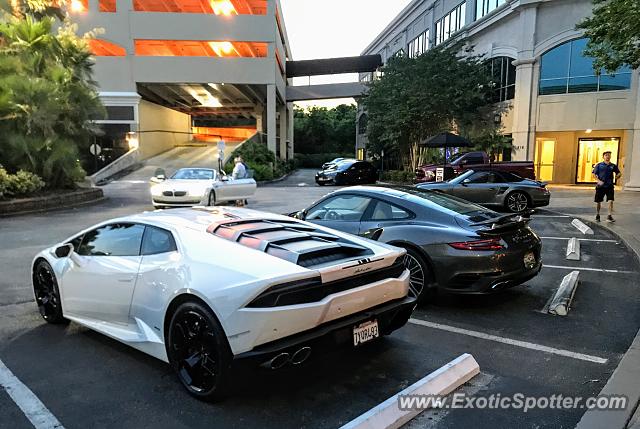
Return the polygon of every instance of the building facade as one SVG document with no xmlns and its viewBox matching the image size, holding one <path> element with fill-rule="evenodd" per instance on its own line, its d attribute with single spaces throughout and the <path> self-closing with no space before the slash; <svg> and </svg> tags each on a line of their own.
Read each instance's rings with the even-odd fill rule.
<svg viewBox="0 0 640 429">
<path fill-rule="evenodd" d="M 505 134 L 513 137 L 512 160 L 534 160 L 538 179 L 556 183 L 592 183 L 591 167 L 601 160 L 603 151 L 612 150 L 613 159 L 622 169 L 625 189 L 640 191 L 640 105 L 638 72 L 623 67 L 613 75 L 595 75 L 592 66 L 592 60 L 582 54 L 587 41 L 574 26 L 592 12 L 592 0 L 413 0 L 365 50 L 362 54 L 380 54 L 384 61 L 396 54 L 417 56 L 426 50 L 451 38 L 465 38 L 474 48 L 474 53 L 485 55 L 496 77 L 495 102 L 505 103 L 509 109 L 502 119 Z M 358 121 L 356 150 L 359 157 L 366 156 L 366 113 L 361 111 Z M 361 82 L 373 79 L 376 75 L 360 74 Z"/>
<path fill-rule="evenodd" d="M 101 28 L 89 43 L 95 58 L 94 77 L 99 87 L 99 94 L 107 109 L 107 120 L 100 121 L 106 134 L 101 139 L 118 146 L 133 135 L 139 145 L 139 156 L 144 159 L 186 142 L 243 141 L 255 134 L 263 135 L 269 148 L 283 160 L 293 156 L 293 108 L 286 98 L 286 62 L 291 56 L 279 0 L 72 0 L 70 13 L 81 33 Z"/>
</svg>

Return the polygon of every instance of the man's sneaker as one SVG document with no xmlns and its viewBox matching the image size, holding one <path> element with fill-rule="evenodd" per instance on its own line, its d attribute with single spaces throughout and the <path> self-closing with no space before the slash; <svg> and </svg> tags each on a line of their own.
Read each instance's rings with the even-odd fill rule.
<svg viewBox="0 0 640 429">
<path fill-rule="evenodd" d="M 596 215 L 596 219 L 595 217 L 596 222 L 600 222 L 601 220 L 600 215 Z"/>
<path fill-rule="evenodd" d="M 610 222 L 615 222 L 615 220 L 610 214 L 607 218 L 607 221 Z"/>
</svg>

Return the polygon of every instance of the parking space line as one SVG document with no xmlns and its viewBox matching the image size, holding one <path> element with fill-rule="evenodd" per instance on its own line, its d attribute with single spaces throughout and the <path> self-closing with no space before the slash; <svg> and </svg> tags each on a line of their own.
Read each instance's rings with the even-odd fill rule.
<svg viewBox="0 0 640 429">
<path fill-rule="evenodd" d="M 578 238 L 579 241 L 594 242 L 602 242 L 615 243 L 619 243 L 619 241 L 617 240 L 605 239 L 594 239 Z M 559 237 L 542 236 L 539 238 L 543 239 L 558 240 L 568 240 L 575 237 Z"/>
<path fill-rule="evenodd" d="M 537 218 L 568 218 L 572 216 L 564 215 L 532 215 L 532 217 Z"/>
<path fill-rule="evenodd" d="M 543 267 L 547 268 L 558 269 L 576 270 L 583 271 L 591 271 L 598 272 L 611 273 L 632 274 L 636 272 L 632 271 L 616 270 L 610 269 L 596 268 L 584 267 L 566 266 L 548 265 L 544 264 Z"/>
<path fill-rule="evenodd" d="M 464 329 L 452 326 L 435 323 L 419 319 L 411 318 L 408 322 L 418 325 L 450 332 L 482 339 L 501 343 L 519 347 L 543 352 L 599 364 L 606 364 L 608 359 L 596 356 L 589 355 L 551 347 L 519 340 L 501 337 L 481 332 Z"/>
<path fill-rule="evenodd" d="M 65 429 L 57 419 L 45 406 L 31 390 L 25 385 L 6 367 L 4 363 L 0 359 L 0 385 L 8 394 L 36 429 Z"/>
</svg>

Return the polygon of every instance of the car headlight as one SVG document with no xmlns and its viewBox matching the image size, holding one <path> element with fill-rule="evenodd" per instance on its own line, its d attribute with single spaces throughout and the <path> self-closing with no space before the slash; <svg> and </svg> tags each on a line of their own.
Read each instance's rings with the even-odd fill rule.
<svg viewBox="0 0 640 429">
<path fill-rule="evenodd" d="M 162 190 L 161 187 L 157 186 L 153 186 L 152 188 L 151 186 L 151 192 L 152 196 L 159 196 L 162 194 Z"/>
</svg>

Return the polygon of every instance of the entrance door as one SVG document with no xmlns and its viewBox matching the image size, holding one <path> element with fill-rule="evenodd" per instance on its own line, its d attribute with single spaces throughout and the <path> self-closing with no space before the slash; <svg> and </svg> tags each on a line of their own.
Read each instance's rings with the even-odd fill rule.
<svg viewBox="0 0 640 429">
<path fill-rule="evenodd" d="M 618 164 L 618 155 L 620 138 L 590 138 L 588 139 L 579 139 L 578 158 L 576 181 L 578 183 L 595 183 L 592 172 L 594 166 L 603 160 L 601 155 L 606 151 L 612 151 L 611 162 Z"/>
<path fill-rule="evenodd" d="M 542 181 L 553 182 L 553 176 L 555 156 L 555 148 L 556 144 L 555 140 L 549 139 L 536 139 L 535 162 L 534 160 L 535 165 L 536 179 Z"/>
</svg>

